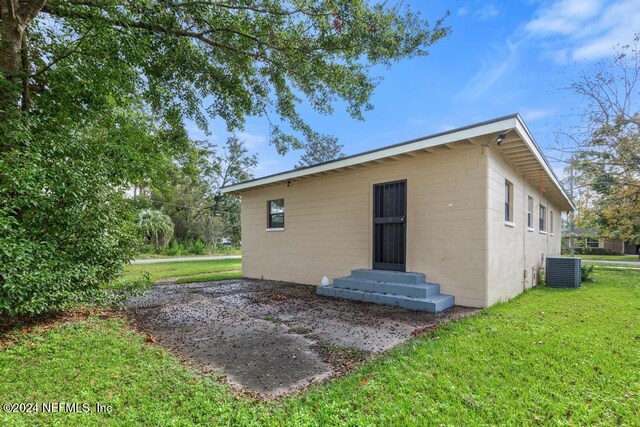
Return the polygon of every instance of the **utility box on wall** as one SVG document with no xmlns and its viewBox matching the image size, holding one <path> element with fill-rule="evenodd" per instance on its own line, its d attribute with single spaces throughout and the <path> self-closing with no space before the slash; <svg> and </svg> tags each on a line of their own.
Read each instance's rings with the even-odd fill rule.
<svg viewBox="0 0 640 427">
<path fill-rule="evenodd" d="M 546 285 L 550 287 L 556 287 L 577 288 L 580 286 L 581 278 L 581 258 L 553 257 L 548 257 L 546 260 Z"/>
</svg>

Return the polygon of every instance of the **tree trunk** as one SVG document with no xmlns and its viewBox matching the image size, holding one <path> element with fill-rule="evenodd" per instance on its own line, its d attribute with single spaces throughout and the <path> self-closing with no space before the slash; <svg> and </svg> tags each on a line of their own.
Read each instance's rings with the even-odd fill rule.
<svg viewBox="0 0 640 427">
<path fill-rule="evenodd" d="M 20 96 L 21 85 L 22 51 L 22 45 L 25 28 L 19 21 L 17 16 L 18 12 L 13 9 L 12 4 L 12 0 L 1 0 L 1 5 L 0 10 L 2 22 L 2 39 L 0 42 L 0 71 L 9 84 L 0 85 L 0 120 L 6 116 L 8 110 L 17 107 Z"/>
<path fill-rule="evenodd" d="M 21 106 L 23 111 L 26 112 L 30 111 L 31 106 L 30 103 L 30 62 L 28 46 L 28 37 L 26 29 L 22 36 L 21 49 L 21 58 L 22 80 L 22 99 Z"/>
<path fill-rule="evenodd" d="M 29 69 L 28 46 L 25 39 L 27 28 L 31 22 L 42 9 L 47 0 L 0 0 L 1 39 L 0 44 L 0 73 L 6 81 L 0 85 L 0 121 L 5 120 L 10 110 L 18 108 L 21 96 L 25 97 L 22 107 L 29 109 Z"/>
</svg>

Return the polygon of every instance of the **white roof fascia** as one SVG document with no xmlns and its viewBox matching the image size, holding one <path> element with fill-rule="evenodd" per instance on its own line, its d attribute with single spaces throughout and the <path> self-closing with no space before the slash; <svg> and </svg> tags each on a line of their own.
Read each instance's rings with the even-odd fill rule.
<svg viewBox="0 0 640 427">
<path fill-rule="evenodd" d="M 516 130 L 521 138 L 527 145 L 537 160 L 543 168 L 554 184 L 560 191 L 569 205 L 574 211 L 576 208 L 571 198 L 567 194 L 546 159 L 521 117 L 518 114 L 517 119 Z"/>
<path fill-rule="evenodd" d="M 285 181 L 308 175 L 329 171 L 407 153 L 433 147 L 497 132 L 502 132 L 516 128 L 518 122 L 517 117 L 513 116 L 498 121 L 446 133 L 424 138 L 416 141 L 358 155 L 316 166 L 277 174 L 225 187 L 220 190 L 224 194 L 240 191 L 281 181 Z"/>
</svg>

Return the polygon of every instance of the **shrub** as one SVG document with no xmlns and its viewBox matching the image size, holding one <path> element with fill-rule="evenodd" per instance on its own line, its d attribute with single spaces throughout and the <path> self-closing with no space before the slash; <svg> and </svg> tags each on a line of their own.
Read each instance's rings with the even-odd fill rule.
<svg viewBox="0 0 640 427">
<path fill-rule="evenodd" d="M 161 253 L 163 253 L 170 256 L 183 255 L 185 254 L 185 249 L 183 245 L 178 241 L 174 239 L 171 242 Z"/>
<path fill-rule="evenodd" d="M 148 272 L 144 272 L 141 276 L 134 279 L 130 279 L 122 277 L 115 280 L 105 287 L 94 291 L 88 300 L 93 303 L 110 306 L 114 308 L 122 308 L 126 300 L 133 296 L 140 295 L 151 288 L 153 282 Z"/>
<path fill-rule="evenodd" d="M 196 241 L 189 243 L 191 244 L 186 245 L 185 249 L 186 253 L 196 255 L 201 255 L 209 251 L 210 248 L 203 242 L 198 240 Z"/>
<path fill-rule="evenodd" d="M 581 271 L 580 269 L 581 275 L 581 282 L 587 282 L 591 280 L 592 272 L 593 274 L 594 267 L 593 265 L 589 265 L 582 263 L 581 264 Z"/>
<path fill-rule="evenodd" d="M 610 250 L 603 248 L 597 248 L 585 247 L 583 251 L 584 254 L 593 255 L 608 255 L 612 254 Z"/>
</svg>

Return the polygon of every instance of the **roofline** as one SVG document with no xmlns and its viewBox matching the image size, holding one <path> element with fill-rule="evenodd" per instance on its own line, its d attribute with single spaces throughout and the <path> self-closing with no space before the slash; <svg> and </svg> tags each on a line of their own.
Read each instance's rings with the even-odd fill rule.
<svg viewBox="0 0 640 427">
<path fill-rule="evenodd" d="M 567 201 L 572 210 L 576 210 L 576 206 L 565 190 L 546 157 L 522 118 L 519 114 L 516 115 L 518 123 L 522 128 L 526 136 L 534 149 L 533 152 L 535 156 L 541 164 L 544 169 Z"/>
<path fill-rule="evenodd" d="M 256 187 L 290 179 L 345 167 L 422 149 L 429 148 L 477 136 L 514 129 L 518 130 L 520 125 L 521 134 L 525 137 L 531 148 L 534 155 L 555 184 L 560 190 L 570 206 L 575 209 L 573 202 L 568 196 L 546 158 L 521 117 L 518 113 L 512 114 L 450 130 L 359 153 L 333 160 L 313 165 L 290 170 L 250 180 L 227 186 L 221 188 L 221 192 L 225 194 L 247 190 Z"/>
<path fill-rule="evenodd" d="M 316 173 L 316 171 L 309 171 L 310 169 L 314 169 L 333 164 L 340 163 L 373 154 L 422 141 L 448 135 L 478 127 L 496 123 L 502 121 L 516 118 L 518 114 L 512 114 L 473 124 L 447 131 L 437 133 L 378 148 L 362 152 L 336 159 L 308 166 L 306 166 L 253 179 L 220 188 L 223 193 L 229 193 L 234 191 L 238 191 L 290 178 L 288 175 L 295 173 L 296 177 Z M 336 169 L 343 166 L 340 165 L 330 169 Z M 308 172 L 301 174 L 296 173 L 306 171 L 307 171 Z"/>
</svg>

